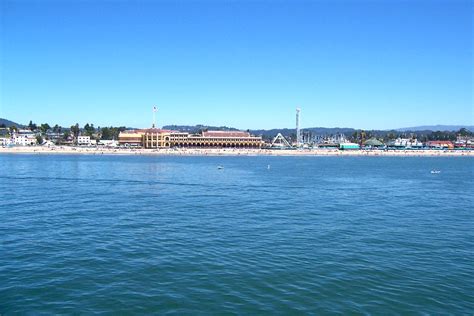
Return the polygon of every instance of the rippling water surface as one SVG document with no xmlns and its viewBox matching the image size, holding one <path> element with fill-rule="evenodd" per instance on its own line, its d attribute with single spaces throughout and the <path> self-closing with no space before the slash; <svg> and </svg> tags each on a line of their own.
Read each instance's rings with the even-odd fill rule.
<svg viewBox="0 0 474 316">
<path fill-rule="evenodd" d="M 394 313 L 425 312 L 431 314 L 471 314 L 474 309 L 474 201 L 473 158 L 313 157 L 189 157 L 0 155 L 0 314 L 21 313 L 93 313 L 98 312 L 202 314 L 216 313 L 261 314 L 329 313 L 338 312 Z M 441 174 L 430 174 L 433 169 L 441 170 Z"/>
</svg>

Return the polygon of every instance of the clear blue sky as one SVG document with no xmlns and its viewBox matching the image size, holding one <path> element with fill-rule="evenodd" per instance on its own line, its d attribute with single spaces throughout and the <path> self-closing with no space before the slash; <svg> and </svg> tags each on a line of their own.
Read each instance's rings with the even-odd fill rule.
<svg viewBox="0 0 474 316">
<path fill-rule="evenodd" d="M 153 104 L 159 107 L 158 124 L 193 124 L 225 125 L 244 129 L 251 128 L 294 127 L 296 106 L 302 108 L 302 126 L 347 127 L 384 129 L 429 124 L 473 124 L 473 5 L 471 1 L 163 1 L 47 1 L 1 0 L 1 81 L 0 116 L 22 123 L 30 121 L 64 125 L 93 123 L 97 126 L 116 125 L 147 127 L 151 125 Z"/>
</svg>

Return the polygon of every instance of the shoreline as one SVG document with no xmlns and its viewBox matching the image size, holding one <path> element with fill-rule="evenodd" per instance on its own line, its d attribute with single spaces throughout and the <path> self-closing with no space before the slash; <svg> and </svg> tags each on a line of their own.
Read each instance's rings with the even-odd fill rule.
<svg viewBox="0 0 474 316">
<path fill-rule="evenodd" d="M 355 157 L 368 156 L 374 157 L 378 156 L 421 157 L 474 157 L 474 150 L 369 150 L 341 150 L 337 149 L 287 150 L 254 149 L 206 148 L 185 148 L 163 149 L 132 149 L 73 147 L 63 146 L 48 147 L 33 146 L 31 147 L 0 147 L 0 154 L 61 154 L 84 155 L 134 155 L 157 156 L 351 156 Z"/>
</svg>

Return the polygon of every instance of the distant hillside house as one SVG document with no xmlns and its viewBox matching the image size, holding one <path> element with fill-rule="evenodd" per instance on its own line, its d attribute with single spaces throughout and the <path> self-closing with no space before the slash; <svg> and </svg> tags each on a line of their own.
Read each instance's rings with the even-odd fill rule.
<svg viewBox="0 0 474 316">
<path fill-rule="evenodd" d="M 61 133 L 48 132 L 47 134 L 46 132 L 46 137 L 50 140 L 54 141 L 58 141 L 63 139 L 63 134 Z"/>
</svg>

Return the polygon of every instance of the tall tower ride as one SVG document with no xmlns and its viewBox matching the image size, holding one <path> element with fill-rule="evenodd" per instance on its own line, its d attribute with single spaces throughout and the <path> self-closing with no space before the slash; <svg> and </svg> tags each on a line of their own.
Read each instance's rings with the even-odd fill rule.
<svg viewBox="0 0 474 316">
<path fill-rule="evenodd" d="M 302 142 L 301 138 L 300 125 L 300 113 L 301 109 L 300 108 L 296 108 L 296 144 L 298 148 L 300 147 Z"/>
</svg>

